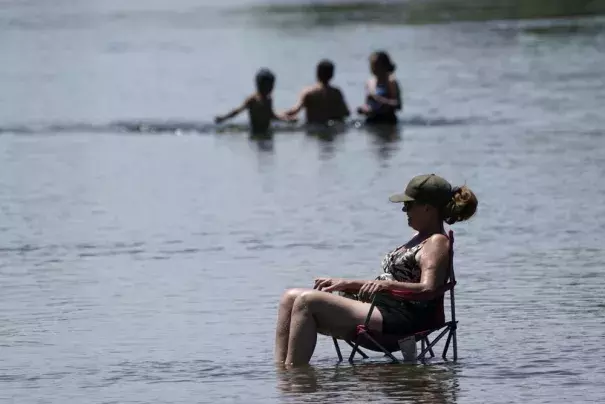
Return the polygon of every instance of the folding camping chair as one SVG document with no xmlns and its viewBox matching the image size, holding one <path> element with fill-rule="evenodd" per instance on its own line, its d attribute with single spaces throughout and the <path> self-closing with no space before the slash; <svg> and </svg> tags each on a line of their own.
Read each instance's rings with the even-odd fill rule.
<svg viewBox="0 0 605 404">
<path fill-rule="evenodd" d="M 448 276 L 445 285 L 432 293 L 418 293 L 401 290 L 387 291 L 390 295 L 399 299 L 413 301 L 423 301 L 437 299 L 437 311 L 430 327 L 426 329 L 403 335 L 377 333 L 369 330 L 368 325 L 375 306 L 374 297 L 364 324 L 357 325 L 354 336 L 351 340 L 344 340 L 353 348 L 348 361 L 353 362 L 354 355 L 358 353 L 365 359 L 369 357 L 359 348 L 362 347 L 374 351 L 383 352 L 394 362 L 400 362 L 392 353 L 400 350 L 399 341 L 408 337 L 414 336 L 416 341 L 421 341 L 421 350 L 417 357 L 417 361 L 423 361 L 427 353 L 434 357 L 433 347 L 447 334 L 447 339 L 441 356 L 446 360 L 449 347 L 451 341 L 453 350 L 453 360 L 457 361 L 457 341 L 456 337 L 457 323 L 455 315 L 454 287 L 456 283 L 453 262 L 453 253 L 454 238 L 453 231 L 449 230 L 449 237 L 450 243 Z M 444 305 L 444 295 L 448 290 L 450 294 L 451 317 L 450 321 L 445 322 Z M 332 338 L 340 362 L 343 358 L 336 338 Z M 432 342 L 429 338 L 432 334 L 441 330 L 439 334 Z"/>
</svg>

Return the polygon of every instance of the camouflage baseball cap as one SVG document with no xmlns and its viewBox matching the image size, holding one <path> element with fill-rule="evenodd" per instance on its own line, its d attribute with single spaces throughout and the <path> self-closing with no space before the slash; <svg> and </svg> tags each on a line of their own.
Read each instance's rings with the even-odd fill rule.
<svg viewBox="0 0 605 404">
<path fill-rule="evenodd" d="M 450 183 L 443 178 L 434 174 L 418 175 L 411 179 L 403 193 L 393 195 L 388 199 L 392 202 L 410 202 L 414 201 L 440 207 L 445 205 L 451 200 L 453 193 L 453 189 Z"/>
</svg>

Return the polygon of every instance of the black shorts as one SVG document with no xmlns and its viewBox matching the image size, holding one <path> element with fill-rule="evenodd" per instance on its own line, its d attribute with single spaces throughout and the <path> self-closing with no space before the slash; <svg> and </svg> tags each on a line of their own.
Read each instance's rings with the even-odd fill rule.
<svg viewBox="0 0 605 404">
<path fill-rule="evenodd" d="M 408 301 L 403 301 L 394 299 L 387 297 L 377 297 L 376 303 L 376 307 L 380 312 L 383 318 L 383 334 L 409 334 L 426 329 L 432 317 L 433 310 L 429 307 L 420 306 Z"/>
</svg>

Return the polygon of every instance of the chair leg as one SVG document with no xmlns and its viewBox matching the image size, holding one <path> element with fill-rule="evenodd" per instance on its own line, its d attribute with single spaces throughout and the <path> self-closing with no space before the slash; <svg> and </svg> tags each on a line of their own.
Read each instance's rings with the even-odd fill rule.
<svg viewBox="0 0 605 404">
<path fill-rule="evenodd" d="M 353 347 L 352 351 L 349 357 L 349 362 L 352 363 L 355 355 L 358 350 L 358 342 L 355 342 L 354 346 Z"/>
<path fill-rule="evenodd" d="M 446 327 L 426 348 L 418 355 L 417 354 L 417 359 L 420 360 L 424 360 L 424 357 L 428 351 L 432 349 L 441 339 L 448 331 L 450 327 Z"/>
<path fill-rule="evenodd" d="M 426 335 L 423 339 L 423 341 L 426 345 L 430 345 L 430 342 L 427 336 Z M 428 351 L 433 359 L 434 355 L 435 356 L 432 348 L 429 348 Z"/>
<path fill-rule="evenodd" d="M 442 358 L 445 359 L 447 359 L 446 358 L 450 343 L 452 339 L 453 334 L 455 331 L 451 328 L 448 326 L 449 333 L 446 341 L 442 355 Z"/>
<path fill-rule="evenodd" d="M 455 326 L 453 330 L 453 360 L 456 361 L 457 359 L 458 354 L 457 349 L 457 341 L 456 336 L 457 330 Z"/>
<path fill-rule="evenodd" d="M 379 348 L 395 363 L 400 363 L 400 361 L 390 352 L 386 349 L 380 344 L 372 337 L 368 334 L 366 334 L 366 337 L 369 339 Z"/>
<path fill-rule="evenodd" d="M 424 360 L 427 353 L 429 353 L 432 358 L 435 357 L 433 349 L 432 349 L 443 337 L 447 332 L 448 335 L 442 355 L 443 359 L 446 359 L 450 343 L 452 343 L 453 355 L 453 360 L 457 361 L 457 347 L 456 324 L 450 324 L 431 342 L 427 336 L 423 336 L 421 339 L 421 351 L 416 360 Z M 353 362 L 353 359 L 356 353 L 359 353 L 364 360 L 369 358 L 359 347 L 359 343 L 352 344 L 348 339 L 344 341 L 353 348 L 349 358 L 349 362 Z M 401 362 L 367 333 L 366 337 L 379 348 L 394 362 L 398 363 Z M 338 356 L 339 362 L 343 362 L 343 358 L 337 339 L 333 337 L 334 345 Z"/>
<path fill-rule="evenodd" d="M 342 362 L 343 360 L 342 354 L 338 343 L 336 338 L 333 337 L 333 340 L 336 351 L 338 356 L 339 362 Z"/>
<path fill-rule="evenodd" d="M 357 346 L 356 352 L 360 354 L 363 358 L 364 359 L 368 359 L 369 357 L 358 347 Z M 354 348 L 354 346 L 350 341 L 346 340 L 345 340 L 347 344 L 353 348 Z"/>
<path fill-rule="evenodd" d="M 421 336 L 421 352 L 425 351 L 425 349 L 429 344 L 430 346 L 430 342 L 427 336 L 423 336 L 422 338 Z M 434 353 L 432 349 L 432 348 L 427 349 L 429 350 L 426 350 L 430 355 L 432 359 L 434 357 Z"/>
</svg>

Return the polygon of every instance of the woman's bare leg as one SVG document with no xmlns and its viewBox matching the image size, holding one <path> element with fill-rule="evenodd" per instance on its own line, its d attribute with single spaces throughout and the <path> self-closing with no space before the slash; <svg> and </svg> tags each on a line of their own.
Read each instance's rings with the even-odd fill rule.
<svg viewBox="0 0 605 404">
<path fill-rule="evenodd" d="M 312 290 L 310 289 L 288 289 L 282 296 L 279 306 L 278 316 L 276 329 L 275 348 L 274 355 L 275 353 L 275 361 L 283 363 L 285 360 L 287 355 L 289 335 L 291 320 L 291 314 L 294 303 L 297 297 L 298 297 L 304 292 Z"/>
<path fill-rule="evenodd" d="M 291 318 L 285 363 L 290 365 L 301 365 L 309 362 L 315 348 L 318 329 L 327 331 L 331 335 L 335 337 L 346 338 L 356 326 L 364 322 L 370 308 L 370 304 L 315 290 L 303 291 L 295 300 L 291 312 Z M 369 329 L 382 332 L 382 316 L 379 310 L 374 310 L 369 323 Z"/>
</svg>

